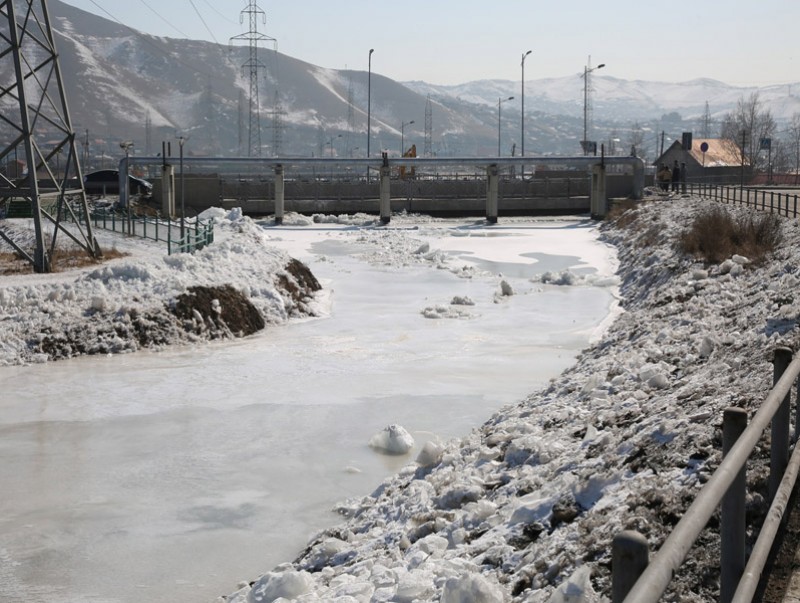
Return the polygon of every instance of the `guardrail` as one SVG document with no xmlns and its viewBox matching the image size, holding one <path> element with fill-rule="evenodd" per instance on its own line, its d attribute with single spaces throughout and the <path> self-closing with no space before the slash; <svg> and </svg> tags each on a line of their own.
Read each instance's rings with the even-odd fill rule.
<svg viewBox="0 0 800 603">
<path fill-rule="evenodd" d="M 747 412 L 738 408 L 725 409 L 723 420 L 723 460 L 652 560 L 648 561 L 647 540 L 639 532 L 625 531 L 615 536 L 612 552 L 612 603 L 653 603 L 659 600 L 691 548 L 715 511 L 721 504 L 721 579 L 720 602 L 725 603 L 744 603 L 752 601 L 778 530 L 785 518 L 785 513 L 800 470 L 800 448 L 796 444 L 800 426 L 800 406 L 794 432 L 795 447 L 790 460 L 790 396 L 792 387 L 800 375 L 800 357 L 792 359 L 792 350 L 778 347 L 773 358 L 773 387 L 747 427 Z M 769 489 L 771 505 L 757 540 L 745 565 L 745 546 L 746 523 L 745 510 L 746 488 L 745 466 L 767 425 L 771 425 L 771 443 Z"/>
<path fill-rule="evenodd" d="M 798 202 L 800 195 L 786 192 L 746 187 L 718 185 L 701 182 L 691 182 L 686 184 L 689 193 L 721 202 L 738 205 L 744 205 L 772 213 L 776 213 L 789 217 L 798 217 Z"/>
<path fill-rule="evenodd" d="M 94 227 L 151 240 L 167 243 L 168 254 L 184 252 L 191 253 L 208 245 L 214 241 L 214 233 L 213 220 L 203 221 L 196 218 L 192 224 L 179 220 L 170 220 L 141 216 L 134 216 L 113 212 L 95 211 L 90 213 L 90 218 Z"/>
<path fill-rule="evenodd" d="M 194 224 L 194 228 L 188 227 L 184 230 L 184 235 L 175 241 L 170 238 L 168 241 L 168 252 L 170 256 L 173 252 L 184 253 L 191 253 L 212 243 L 214 239 L 213 221 L 202 223 L 197 219 Z M 168 231 L 171 235 L 172 230 Z"/>
</svg>

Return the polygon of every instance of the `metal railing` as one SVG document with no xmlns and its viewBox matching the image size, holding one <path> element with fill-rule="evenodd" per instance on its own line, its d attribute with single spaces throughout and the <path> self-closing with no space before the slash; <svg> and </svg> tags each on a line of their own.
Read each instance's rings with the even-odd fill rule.
<svg viewBox="0 0 800 603">
<path fill-rule="evenodd" d="M 790 396 L 792 387 L 800 375 L 800 357 L 792 359 L 792 351 L 786 348 L 777 348 L 773 362 L 773 387 L 747 427 L 747 412 L 734 407 L 725 410 L 723 420 L 723 460 L 654 557 L 649 562 L 647 541 L 640 533 L 631 531 L 622 532 L 615 537 L 612 552 L 612 603 L 653 603 L 658 601 L 716 509 L 721 506 L 720 538 L 721 542 L 721 578 L 720 599 L 721 603 L 749 603 L 753 598 L 779 528 L 786 518 L 785 513 L 800 470 L 800 448 L 796 444 L 790 460 Z M 746 565 L 746 520 L 745 511 L 746 489 L 745 467 L 748 459 L 768 425 L 771 425 L 771 442 L 769 490 L 771 505 Z M 796 412 L 795 443 L 800 429 L 800 412 Z"/>
<path fill-rule="evenodd" d="M 155 241 L 167 243 L 168 254 L 186 252 L 190 253 L 214 242 L 214 231 L 213 220 L 203 221 L 194 218 L 193 223 L 179 220 L 167 220 L 157 217 L 135 216 L 123 213 L 100 211 L 92 211 L 89 216 L 94 227 L 109 231 Z M 65 220 L 70 216 L 64 215 Z"/>
<path fill-rule="evenodd" d="M 194 229 L 190 226 L 185 228 L 184 236 L 176 240 L 168 239 L 168 252 L 170 256 L 173 253 L 191 253 L 212 243 L 214 239 L 213 221 L 201 223 L 200 219 L 194 222 Z M 169 232 L 171 237 L 172 229 Z"/>
<path fill-rule="evenodd" d="M 736 186 L 711 184 L 706 182 L 686 182 L 687 192 L 691 194 L 729 204 L 749 206 L 764 211 L 794 218 L 798 217 L 798 201 L 800 195 L 782 191 Z"/>
</svg>

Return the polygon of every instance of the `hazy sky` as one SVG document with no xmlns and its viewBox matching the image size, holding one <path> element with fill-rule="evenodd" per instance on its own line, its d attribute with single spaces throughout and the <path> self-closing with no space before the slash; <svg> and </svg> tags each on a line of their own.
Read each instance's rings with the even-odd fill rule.
<svg viewBox="0 0 800 603">
<path fill-rule="evenodd" d="M 593 64 L 606 63 L 603 73 L 621 78 L 677 82 L 706 76 L 734 85 L 766 85 L 800 81 L 800 45 L 796 32 L 800 19 L 800 0 L 675 0 L 663 2 L 636 0 L 448 0 L 299 0 L 285 1 L 257 0 L 256 5 L 265 13 L 266 23 L 258 17 L 258 32 L 277 39 L 279 52 L 323 67 L 367 70 L 369 48 L 374 48 L 372 71 L 399 81 L 422 80 L 437 84 L 455 84 L 481 79 L 521 80 L 521 54 L 533 50 L 525 63 L 525 80 L 581 74 L 590 54 Z M 228 44 L 230 38 L 249 30 L 248 0 L 64 0 L 69 4 L 114 20 L 147 33 L 178 38 L 202 39 Z"/>
</svg>

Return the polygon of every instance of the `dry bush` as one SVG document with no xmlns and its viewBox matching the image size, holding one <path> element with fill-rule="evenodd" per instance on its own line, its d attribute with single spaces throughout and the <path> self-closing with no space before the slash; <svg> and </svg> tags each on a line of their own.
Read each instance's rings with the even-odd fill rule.
<svg viewBox="0 0 800 603">
<path fill-rule="evenodd" d="M 781 222 L 779 216 L 755 211 L 735 216 L 721 206 L 715 205 L 698 214 L 691 226 L 679 236 L 679 247 L 682 252 L 692 255 L 710 264 L 716 264 L 721 262 L 735 254 L 743 255 L 755 262 L 759 262 L 780 245 L 783 239 Z"/>
<path fill-rule="evenodd" d="M 103 257 L 98 259 L 92 257 L 83 249 L 71 247 L 67 249 L 56 248 L 51 258 L 51 272 L 63 272 L 92 265 L 98 265 L 107 260 L 123 257 L 128 255 L 114 248 L 103 251 Z M 0 253 L 0 275 L 30 274 L 34 272 L 33 265 L 18 253 Z"/>
<path fill-rule="evenodd" d="M 633 210 L 639 206 L 640 202 L 635 200 L 626 199 L 624 200 L 617 200 L 613 202 L 605 218 L 607 220 L 615 223 L 618 228 L 625 228 L 636 222 L 636 214 Z"/>
</svg>

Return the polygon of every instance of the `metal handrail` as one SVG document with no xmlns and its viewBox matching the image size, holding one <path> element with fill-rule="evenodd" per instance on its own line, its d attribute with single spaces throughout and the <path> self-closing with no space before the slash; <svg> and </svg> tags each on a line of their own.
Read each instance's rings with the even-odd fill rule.
<svg viewBox="0 0 800 603">
<path fill-rule="evenodd" d="M 748 206 L 788 217 L 800 217 L 800 209 L 798 205 L 800 195 L 763 189 L 726 185 L 711 184 L 703 182 L 688 182 L 688 193 L 730 204 Z"/>
<path fill-rule="evenodd" d="M 641 566 L 645 568 L 628 592 L 620 592 L 614 601 L 628 603 L 655 603 L 667 588 L 674 574 L 682 564 L 689 551 L 740 473 L 767 426 L 772 422 L 773 446 L 771 461 L 770 490 L 773 496 L 773 506 L 778 505 L 788 497 L 786 490 L 792 491 L 797 474 L 793 459 L 790 471 L 786 471 L 788 455 L 789 407 L 789 396 L 793 385 L 800 374 L 800 356 L 789 363 L 785 359 L 791 352 L 782 348 L 776 351 L 775 368 L 775 384 L 749 425 L 736 441 L 682 518 L 649 564 L 645 561 Z M 735 596 L 743 597 L 752 587 L 750 575 L 760 574 L 766 560 L 754 559 L 756 548 L 750 558 L 754 565 L 747 564 L 746 584 L 740 585 L 741 593 Z M 629 581 L 623 577 L 618 578 L 617 572 L 626 572 L 625 568 L 613 568 L 614 580 Z M 766 545 L 762 542 L 756 549 L 769 551 L 772 541 Z M 750 601 L 744 598 L 736 598 L 737 602 Z M 784 483 L 784 472 L 788 478 Z"/>
</svg>

